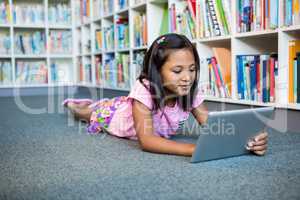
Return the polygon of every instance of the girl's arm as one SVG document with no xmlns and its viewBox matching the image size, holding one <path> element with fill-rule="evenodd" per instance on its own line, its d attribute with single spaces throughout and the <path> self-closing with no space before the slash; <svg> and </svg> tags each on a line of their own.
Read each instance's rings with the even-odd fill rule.
<svg viewBox="0 0 300 200">
<path fill-rule="evenodd" d="M 195 148 L 195 144 L 182 143 L 173 141 L 159 136 L 154 135 L 153 122 L 151 112 L 145 105 L 134 99 L 133 104 L 133 108 L 132 110 L 133 114 L 134 126 L 137 134 L 138 140 L 142 149 L 142 150 L 157 153 L 174 154 L 178 155 L 191 156 L 193 153 Z"/>
</svg>

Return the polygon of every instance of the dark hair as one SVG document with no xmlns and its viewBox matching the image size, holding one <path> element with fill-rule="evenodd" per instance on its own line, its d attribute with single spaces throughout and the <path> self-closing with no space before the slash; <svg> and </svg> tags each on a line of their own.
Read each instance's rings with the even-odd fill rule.
<svg viewBox="0 0 300 200">
<path fill-rule="evenodd" d="M 179 99 L 176 97 L 178 103 L 184 111 L 190 110 L 198 86 L 199 72 L 200 68 L 199 57 L 198 53 L 195 47 L 186 36 L 173 33 L 163 35 L 159 36 L 152 44 L 146 53 L 144 59 L 143 64 L 143 68 L 139 77 L 138 78 L 141 83 L 148 89 L 152 97 L 153 103 L 153 109 L 156 111 L 162 108 L 163 104 L 161 107 L 160 103 L 165 102 L 166 94 L 162 81 L 160 72 L 162 67 L 167 60 L 169 56 L 173 50 L 185 49 L 190 50 L 193 55 L 194 55 L 196 71 L 196 77 L 194 82 L 188 95 L 183 96 Z M 143 79 L 147 79 L 150 83 L 149 88 L 143 83 Z"/>
</svg>

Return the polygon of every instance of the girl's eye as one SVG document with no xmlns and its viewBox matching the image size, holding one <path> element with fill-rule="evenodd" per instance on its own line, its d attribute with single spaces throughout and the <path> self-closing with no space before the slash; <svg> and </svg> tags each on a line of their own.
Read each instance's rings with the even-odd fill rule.
<svg viewBox="0 0 300 200">
<path fill-rule="evenodd" d="M 189 70 L 191 71 L 192 72 L 193 72 L 197 69 L 193 68 Z"/>
<path fill-rule="evenodd" d="M 173 71 L 174 73 L 178 74 L 182 71 Z"/>
</svg>

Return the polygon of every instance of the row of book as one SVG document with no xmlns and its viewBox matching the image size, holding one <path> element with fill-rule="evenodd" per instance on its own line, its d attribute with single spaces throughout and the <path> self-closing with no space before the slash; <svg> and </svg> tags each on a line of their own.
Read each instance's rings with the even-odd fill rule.
<svg viewBox="0 0 300 200">
<path fill-rule="evenodd" d="M 107 50 L 113 50 L 114 48 L 114 26 L 113 24 L 108 27 L 104 27 L 103 30 L 104 49 Z"/>
<path fill-rule="evenodd" d="M 186 35 L 188 37 L 192 39 L 196 38 L 196 28 L 195 24 L 196 20 L 196 14 L 195 1 L 191 0 L 186 1 L 174 3 L 171 4 L 169 10 L 169 31 L 171 32 L 175 32 Z"/>
<path fill-rule="evenodd" d="M 0 54 L 2 54 L 7 55 L 11 53 L 11 47 L 10 36 L 9 32 L 1 31 L 0 32 Z"/>
<path fill-rule="evenodd" d="M 223 98 L 229 98 L 231 95 L 231 54 L 230 50 L 226 48 L 217 47 L 213 49 L 214 56 L 207 58 L 201 58 L 200 63 L 201 61 L 200 74 L 200 82 L 199 86 L 202 93 L 211 96 Z"/>
<path fill-rule="evenodd" d="M 102 62 L 102 57 L 101 55 L 97 55 L 95 58 L 95 70 L 96 80 L 96 84 L 101 85 L 105 84 L 103 82 L 103 71 L 102 67 L 103 69 Z"/>
<path fill-rule="evenodd" d="M 147 18 L 145 13 L 140 13 L 139 15 L 135 15 L 133 19 L 134 21 L 134 45 L 135 47 L 146 46 L 147 44 Z"/>
<path fill-rule="evenodd" d="M 36 31 L 32 32 L 17 32 L 15 35 L 15 53 L 18 54 L 42 54 L 46 52 L 46 43 L 45 32 L 41 31 Z"/>
<path fill-rule="evenodd" d="M 43 24 L 45 21 L 45 10 L 43 4 L 30 4 L 32 5 L 26 4 L 17 4 L 13 6 L 13 19 L 14 23 L 19 24 Z"/>
<path fill-rule="evenodd" d="M 231 1 L 229 0 L 200 0 L 197 5 L 199 12 L 198 16 L 199 28 L 199 37 L 202 38 L 207 37 L 222 36 L 229 35 L 231 31 L 231 6 Z"/>
<path fill-rule="evenodd" d="M 91 64 L 90 60 L 87 61 L 83 64 L 81 60 L 78 60 L 79 72 L 79 81 L 84 82 L 91 82 L 92 80 L 92 71 Z"/>
<path fill-rule="evenodd" d="M 8 84 L 12 82 L 12 66 L 10 61 L 2 60 L 0 60 L 0 84 Z"/>
<path fill-rule="evenodd" d="M 275 29 L 278 27 L 279 19 L 278 20 L 279 1 L 277 0 L 238 0 L 237 3 L 237 31 L 239 32 L 258 31 L 271 29 Z"/>
<path fill-rule="evenodd" d="M 251 100 L 259 102 L 275 102 L 275 96 L 276 98 L 275 89 L 275 85 L 277 81 L 278 73 L 278 54 L 269 54 L 271 55 L 265 54 L 267 55 L 245 55 L 237 56 L 236 61 L 237 59 L 237 84 L 238 98 L 240 99 Z"/>
<path fill-rule="evenodd" d="M 51 80 L 53 83 L 57 83 L 66 82 L 70 81 L 72 77 L 71 76 L 71 72 L 70 72 L 72 64 L 72 62 L 71 60 L 61 59 L 54 59 L 56 60 L 51 60 L 50 66 Z"/>
<path fill-rule="evenodd" d="M 51 24 L 58 24 L 67 25 L 71 25 L 72 18 L 71 9 L 70 5 L 67 3 L 62 3 L 59 1 L 58 1 L 54 3 L 56 4 L 51 4 L 49 5 L 48 14 L 48 23 Z"/>
<path fill-rule="evenodd" d="M 64 54 L 70 54 L 72 51 L 72 32 L 67 30 L 50 30 L 49 37 L 49 44 L 50 51 L 51 53 Z"/>
<path fill-rule="evenodd" d="M 119 18 L 116 20 L 116 24 L 117 40 L 118 48 L 120 49 L 125 48 L 129 48 L 129 31 L 128 18 Z"/>
<path fill-rule="evenodd" d="M 128 0 L 117 0 L 117 4 L 115 5 L 117 5 L 116 10 L 121 10 L 127 7 L 128 5 Z"/>
<path fill-rule="evenodd" d="M 10 8 L 9 3 L 5 1 L 1 1 L 0 4 L 0 24 L 7 24 L 11 22 L 10 12 Z"/>
<path fill-rule="evenodd" d="M 116 58 L 117 70 L 116 77 L 117 75 L 116 81 L 117 79 L 117 87 L 124 88 L 130 88 L 130 72 L 129 68 L 130 62 L 130 58 L 129 54 L 117 54 Z M 114 78 L 113 80 L 115 80 Z"/>
<path fill-rule="evenodd" d="M 97 74 L 99 74 L 100 83 L 104 86 L 106 87 L 117 88 L 129 88 L 130 84 L 129 75 L 129 54 L 118 54 L 117 53 L 116 58 L 114 54 L 108 54 L 106 55 L 105 55 L 103 67 L 98 67 L 99 72 L 98 70 Z"/>
<path fill-rule="evenodd" d="M 113 8 L 114 1 L 110 0 L 103 0 L 103 14 L 105 15 L 109 15 L 107 14 L 113 13 L 114 6 Z"/>
<path fill-rule="evenodd" d="M 289 88 L 288 102 L 291 103 L 300 103 L 300 40 L 292 40 L 290 41 L 289 42 L 289 84 L 288 88 Z"/>
<path fill-rule="evenodd" d="M 77 0 L 79 1 L 74 1 L 75 5 L 75 20 L 77 24 L 85 23 L 89 21 L 90 19 L 90 2 L 91 4 L 90 0 Z"/>
<path fill-rule="evenodd" d="M 101 29 L 97 29 L 95 32 L 95 48 L 97 51 L 101 50 L 102 46 L 102 31 Z"/>
<path fill-rule="evenodd" d="M 131 75 L 134 81 L 139 75 L 140 75 L 143 68 L 143 62 L 146 51 L 145 50 L 141 50 L 141 51 L 134 52 L 133 57 L 133 61 L 131 71 Z"/>
<path fill-rule="evenodd" d="M 93 14 L 95 19 L 101 17 L 102 15 L 102 1 L 104 0 L 94 0 L 93 3 Z"/>
<path fill-rule="evenodd" d="M 43 84 L 48 82 L 48 73 L 46 63 L 45 61 L 17 61 L 16 64 L 16 83 L 20 84 L 24 83 L 25 84 Z"/>
<path fill-rule="evenodd" d="M 282 11 L 283 15 L 282 16 L 281 21 L 284 26 L 299 25 L 300 23 L 300 1 L 296 0 L 282 0 L 283 5 L 282 7 Z"/>
</svg>

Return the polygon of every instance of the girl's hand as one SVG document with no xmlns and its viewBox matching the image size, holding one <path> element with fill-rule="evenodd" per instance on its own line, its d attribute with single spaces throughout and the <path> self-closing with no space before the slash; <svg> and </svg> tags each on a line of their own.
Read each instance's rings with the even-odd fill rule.
<svg viewBox="0 0 300 200">
<path fill-rule="evenodd" d="M 251 140 L 247 143 L 246 149 L 251 151 L 257 155 L 261 156 L 264 155 L 267 149 L 267 144 L 268 134 L 267 132 L 263 132 L 257 135 Z"/>
</svg>

